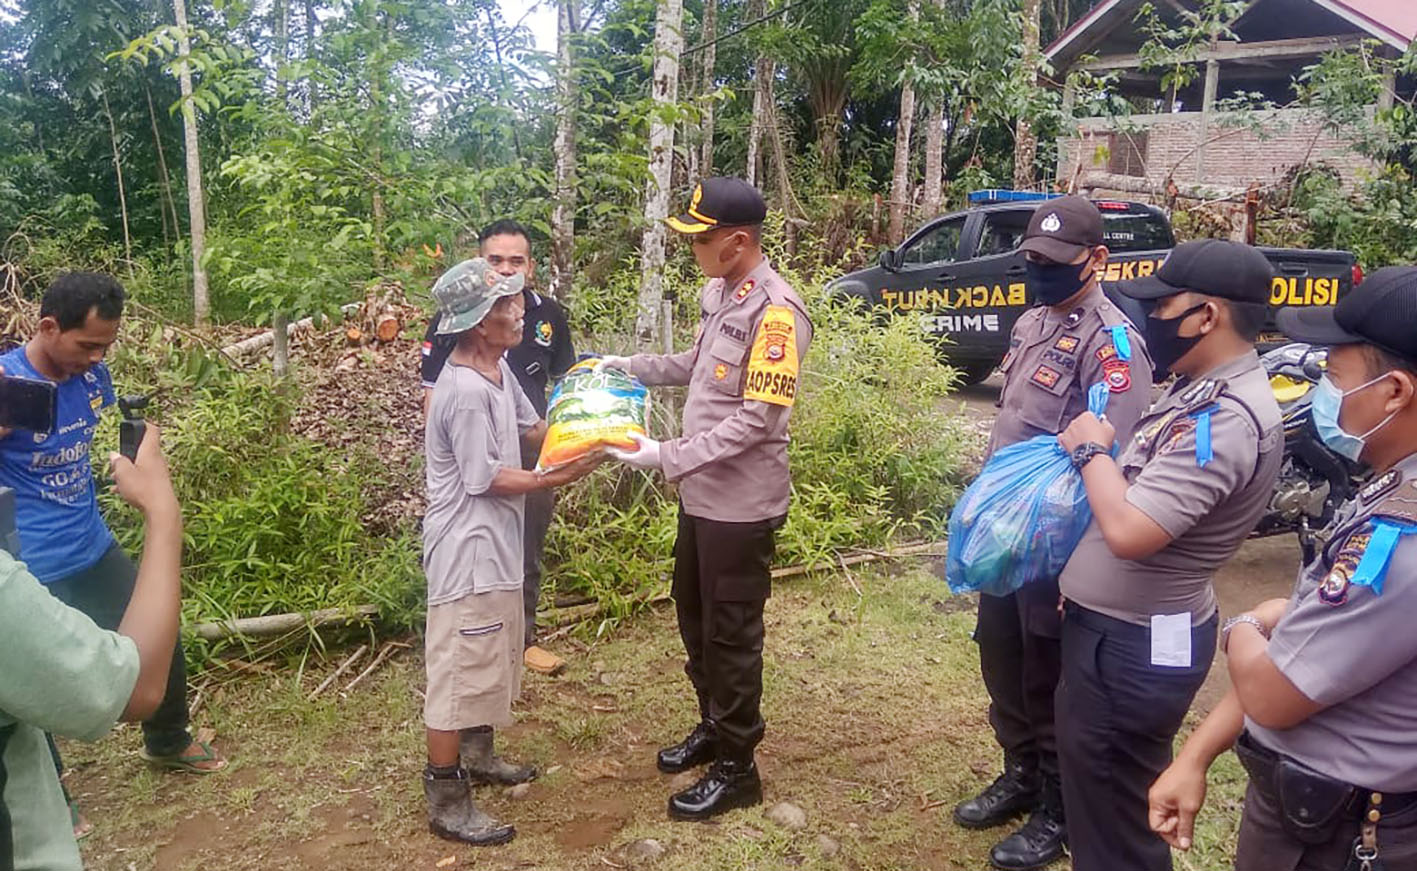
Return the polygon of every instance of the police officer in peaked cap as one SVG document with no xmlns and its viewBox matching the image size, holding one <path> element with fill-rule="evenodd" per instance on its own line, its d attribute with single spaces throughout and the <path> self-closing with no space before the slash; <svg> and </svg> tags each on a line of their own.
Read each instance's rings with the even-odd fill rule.
<svg viewBox="0 0 1417 871">
<path fill-rule="evenodd" d="M 1154 275 L 1119 285 L 1118 290 L 1152 306 L 1143 328 L 1154 364 L 1178 377 L 1169 390 L 1147 411 L 1113 460 L 1114 431 L 1107 421 L 1085 412 L 1070 424 L 1059 439 L 1081 471 L 1093 520 L 1063 571 L 1062 675 L 1056 698 L 1058 746 L 1074 871 L 1170 871 L 1171 851 L 1147 826 L 1147 790 L 1171 760 L 1173 741 L 1214 657 L 1218 626 L 1213 574 L 1234 554 L 1267 507 L 1282 462 L 1283 430 L 1279 411 L 1253 343 L 1266 318 L 1273 271 L 1265 256 L 1252 246 L 1208 239 L 1178 244 Z"/>
<path fill-rule="evenodd" d="M 1291 597 L 1271 600 L 1226 622 L 1220 639 L 1233 689 L 1188 739 L 1174 762 L 1150 790 L 1150 823 L 1157 832 L 1179 850 L 1191 847 L 1194 817 L 1205 799 L 1206 771 L 1215 758 L 1232 746 L 1249 774 L 1236 855 L 1236 871 L 1394 871 L 1417 868 L 1417 633 L 1412 630 L 1417 608 L 1417 267 L 1380 268 L 1332 308 L 1292 308 L 1281 311 L 1278 325 L 1294 340 L 1328 347 L 1327 368 L 1310 406 L 1316 430 L 1329 448 L 1372 469 L 1371 477 L 1355 498 L 1340 508 L 1320 538 L 1324 544 L 1311 562 L 1301 568 Z"/>
<path fill-rule="evenodd" d="M 602 364 L 628 370 L 648 385 L 687 386 L 682 437 L 661 443 L 642 437 L 637 451 L 614 453 L 631 465 L 660 471 L 679 486 L 680 508 L 672 591 L 687 659 L 686 670 L 697 696 L 699 722 L 684 740 L 660 751 L 656 761 L 661 772 L 680 772 L 711 763 L 697 784 L 669 798 L 670 818 L 696 821 L 761 801 L 762 788 L 753 753 L 766 728 L 761 713 L 764 606 L 769 593 L 776 532 L 785 520 L 789 503 L 788 426 L 813 329 L 803 301 L 763 256 L 760 237 L 767 208 L 757 190 L 739 178 L 709 178 L 696 187 L 685 214 L 668 220 L 669 226 L 690 239 L 696 261 L 709 280 L 700 293 L 701 319 L 693 346 L 679 354 L 605 358 Z"/>
<path fill-rule="evenodd" d="M 1042 434 L 1054 435 L 1087 407 L 1088 388 L 1101 381 L 1109 387 L 1108 417 L 1125 437 L 1148 404 L 1153 372 L 1141 334 L 1104 295 L 1099 282 L 1109 258 L 1099 210 L 1086 198 L 1070 196 L 1044 202 L 1033 215 L 1020 247 L 1025 259 L 1028 292 L 1034 306 L 1020 317 L 1012 329 L 1009 351 L 999 367 L 1005 377 L 987 453 Z M 1058 578 L 1038 578 L 1009 596 L 981 595 L 975 637 L 980 649 L 981 670 L 991 701 L 988 715 L 1004 757 L 1004 772 L 978 795 L 955 806 L 953 817 L 960 826 L 979 829 L 999 826 L 1024 813 L 1029 815 L 1025 824 L 993 846 L 990 862 L 1009 871 L 1042 868 L 1062 855 L 1066 836 L 1054 727 L 1054 694 L 1060 671 Z"/>
</svg>

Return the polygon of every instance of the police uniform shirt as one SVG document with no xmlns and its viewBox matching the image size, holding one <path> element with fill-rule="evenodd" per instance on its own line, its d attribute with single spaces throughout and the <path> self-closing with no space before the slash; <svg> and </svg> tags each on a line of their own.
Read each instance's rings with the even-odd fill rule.
<svg viewBox="0 0 1417 871">
<path fill-rule="evenodd" d="M 688 385 L 683 417 L 683 437 L 663 443 L 660 455 L 666 479 L 680 482 L 679 497 L 687 515 L 724 522 L 753 522 L 785 516 L 789 506 L 788 422 L 798 387 L 801 366 L 814 332 L 802 300 L 765 260 L 733 288 L 720 279 L 709 280 L 701 294 L 701 322 L 692 348 L 674 355 L 635 355 L 630 362 L 631 372 L 648 385 Z"/>
<path fill-rule="evenodd" d="M 575 361 L 575 352 L 564 311 L 558 302 L 528 289 L 523 292 L 526 305 L 523 336 L 519 345 L 507 351 L 506 357 L 514 375 L 540 417 L 545 418 L 548 404 L 548 387 L 550 380 L 562 377 Z M 437 335 L 440 316 L 436 313 L 430 322 L 423 344 L 420 371 L 423 387 L 432 389 L 456 343 L 456 335 Z"/>
<path fill-rule="evenodd" d="M 1413 625 L 1417 612 L 1417 457 L 1415 453 L 1369 484 L 1339 512 L 1323 550 L 1301 572 L 1284 617 L 1278 622 L 1267 650 L 1272 662 L 1305 696 L 1327 707 L 1289 729 L 1272 731 L 1247 719 L 1246 726 L 1260 744 L 1333 778 L 1364 788 L 1392 793 L 1417 791 L 1417 634 Z"/>
<path fill-rule="evenodd" d="M 1141 338 L 1131 323 L 1095 286 L 1071 311 L 1060 313 L 1047 306 L 1032 307 L 1017 320 L 1011 332 L 1010 349 L 999 367 L 1005 376 L 986 458 L 1000 448 L 1040 435 L 1056 435 L 1087 408 L 1087 391 L 1094 383 L 1106 382 L 1110 390 L 1106 414 L 1124 440 L 1148 404 L 1153 372 Z"/>
<path fill-rule="evenodd" d="M 1114 556 L 1094 519 L 1060 577 L 1061 593 L 1076 604 L 1122 621 L 1146 625 L 1154 615 L 1190 614 L 1193 626 L 1207 621 L 1217 610 L 1210 576 L 1232 556 L 1254 527 L 1268 503 L 1282 462 L 1283 433 L 1279 409 L 1258 356 L 1251 350 L 1195 381 L 1174 386 L 1140 421 L 1117 461 L 1129 484 L 1125 499 L 1166 531 L 1173 539 L 1158 552 L 1136 562 Z"/>
</svg>

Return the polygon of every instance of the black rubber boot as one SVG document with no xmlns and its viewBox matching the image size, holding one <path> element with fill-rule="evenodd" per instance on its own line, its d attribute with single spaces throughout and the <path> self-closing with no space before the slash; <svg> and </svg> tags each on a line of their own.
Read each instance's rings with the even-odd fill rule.
<svg viewBox="0 0 1417 871">
<path fill-rule="evenodd" d="M 1006 757 L 1004 773 L 977 796 L 962 802 L 955 807 L 953 817 L 957 824 L 969 829 L 984 829 L 1004 824 L 1020 814 L 1034 810 L 1040 799 L 1040 783 L 1035 764 L 1029 761 Z"/>
<path fill-rule="evenodd" d="M 678 820 L 704 820 L 733 809 L 753 806 L 762 803 L 762 784 L 755 764 L 751 759 L 744 761 L 721 759 L 714 762 L 705 775 L 694 786 L 670 798 L 668 805 L 669 817 Z"/>
<path fill-rule="evenodd" d="M 667 773 L 678 773 L 715 760 L 717 746 L 716 732 L 711 722 L 705 720 L 700 722 L 682 742 L 660 750 L 657 756 L 657 766 L 660 771 Z"/>
<path fill-rule="evenodd" d="M 1042 791 L 1042 801 L 1022 827 L 993 847 L 990 856 L 991 864 L 1004 871 L 1036 871 L 1044 868 L 1062 857 L 1067 839 L 1066 828 L 1059 781 L 1055 778 L 1046 778 Z"/>
<path fill-rule="evenodd" d="M 460 767 L 447 771 L 428 766 L 423 776 L 430 831 L 441 838 L 462 842 L 477 846 L 490 846 L 508 843 L 515 837 L 516 832 L 513 826 L 500 823 L 478 809 L 471 796 L 471 785 L 466 771 Z"/>
<path fill-rule="evenodd" d="M 517 766 L 504 761 L 493 753 L 494 730 L 489 726 L 461 730 L 460 739 L 461 761 L 473 784 L 514 786 L 537 778 L 538 772 L 534 766 Z"/>
</svg>

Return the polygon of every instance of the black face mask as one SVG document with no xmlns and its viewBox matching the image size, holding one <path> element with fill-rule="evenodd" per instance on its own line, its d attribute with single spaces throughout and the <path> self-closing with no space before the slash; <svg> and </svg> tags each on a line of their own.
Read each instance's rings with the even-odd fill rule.
<svg viewBox="0 0 1417 871">
<path fill-rule="evenodd" d="M 1205 337 L 1200 332 L 1193 336 L 1180 336 L 1179 331 L 1184 320 L 1205 307 L 1206 303 L 1201 303 L 1188 309 L 1178 316 L 1164 319 L 1156 317 L 1154 313 L 1147 317 L 1143 327 L 1143 331 L 1147 349 L 1158 376 L 1170 370 L 1172 366 Z"/>
<path fill-rule="evenodd" d="M 1075 295 L 1087 285 L 1092 277 L 1092 271 L 1087 271 L 1080 279 L 1079 275 L 1085 264 L 1042 264 L 1026 259 L 1025 263 L 1027 282 L 1026 287 L 1032 303 L 1052 306 L 1060 304 Z"/>
</svg>

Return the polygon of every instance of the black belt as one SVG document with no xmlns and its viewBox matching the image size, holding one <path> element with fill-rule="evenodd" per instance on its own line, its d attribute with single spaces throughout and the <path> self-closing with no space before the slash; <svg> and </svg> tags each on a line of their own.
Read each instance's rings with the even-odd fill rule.
<svg viewBox="0 0 1417 871">
<path fill-rule="evenodd" d="M 1277 753 L 1259 743 L 1247 730 L 1237 739 L 1235 751 L 1257 789 L 1279 806 L 1281 812 L 1295 824 L 1304 828 L 1312 826 L 1315 830 L 1343 821 L 1357 821 L 1362 819 L 1372 794 L 1380 793 L 1383 818 L 1389 818 L 1417 806 L 1417 792 L 1391 793 L 1350 784 L 1319 773 L 1293 759 Z"/>
</svg>

